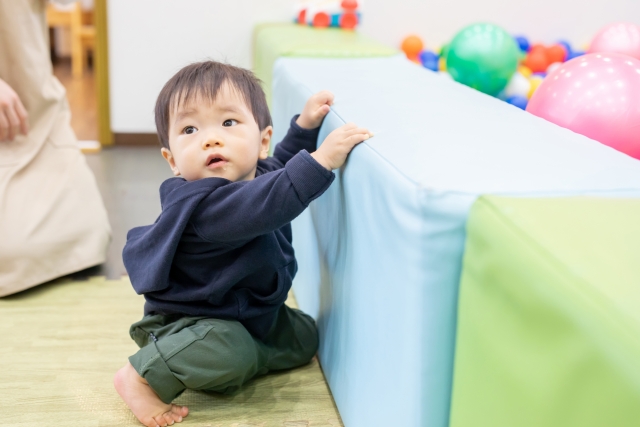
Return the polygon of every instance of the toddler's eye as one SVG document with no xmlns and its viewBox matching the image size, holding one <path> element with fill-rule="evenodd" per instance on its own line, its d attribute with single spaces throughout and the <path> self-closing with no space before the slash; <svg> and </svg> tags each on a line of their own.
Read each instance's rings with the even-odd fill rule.
<svg viewBox="0 0 640 427">
<path fill-rule="evenodd" d="M 236 120 L 232 119 L 228 119 L 223 122 L 223 126 L 228 127 L 236 125 L 238 122 Z"/>
<path fill-rule="evenodd" d="M 197 130 L 198 129 L 193 126 L 188 126 L 183 129 L 183 133 L 188 134 L 192 134 L 196 132 Z"/>
</svg>

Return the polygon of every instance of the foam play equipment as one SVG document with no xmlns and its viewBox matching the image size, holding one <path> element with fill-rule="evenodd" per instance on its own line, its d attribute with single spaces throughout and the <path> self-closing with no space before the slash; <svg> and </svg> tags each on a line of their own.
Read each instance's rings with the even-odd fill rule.
<svg viewBox="0 0 640 427">
<path fill-rule="evenodd" d="M 275 60 L 282 57 L 350 58 L 365 57 L 384 57 L 398 54 L 398 50 L 394 49 L 356 32 L 333 28 L 327 28 L 321 29 L 292 24 L 263 24 L 256 26 L 254 32 L 254 72 L 264 83 L 263 87 L 269 104 L 271 104 L 271 93 L 272 71 Z"/>
<path fill-rule="evenodd" d="M 555 427 L 577 426 L 586 427 L 614 426 L 633 427 L 640 418 L 640 369 L 637 362 L 640 358 L 640 270 L 637 263 L 640 250 L 640 200 L 625 200 L 590 198 L 526 199 L 482 197 L 471 208 L 461 282 L 451 421 L 450 427 L 540 426 Z"/>
<path fill-rule="evenodd" d="M 317 319 L 321 337 L 319 359 L 346 427 L 409 426 L 448 427 L 459 282 L 468 212 L 473 203 L 481 194 L 503 194 L 519 197 L 591 194 L 614 196 L 640 196 L 640 162 L 601 144 L 487 96 L 414 64 L 401 54 L 395 57 L 352 59 L 279 58 L 274 68 L 274 141 L 285 134 L 290 118 L 301 110 L 310 94 L 325 88 L 335 92 L 335 103 L 320 129 L 320 143 L 334 129 L 348 121 L 367 128 L 376 135 L 354 149 L 330 188 L 293 222 L 293 238 L 299 269 L 293 286 L 300 307 Z"/>
</svg>

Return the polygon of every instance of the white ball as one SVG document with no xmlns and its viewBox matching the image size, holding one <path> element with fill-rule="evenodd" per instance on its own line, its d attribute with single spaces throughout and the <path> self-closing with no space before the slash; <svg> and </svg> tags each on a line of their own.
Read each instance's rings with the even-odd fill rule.
<svg viewBox="0 0 640 427">
<path fill-rule="evenodd" d="M 558 69 L 564 63 L 559 62 L 555 62 L 551 64 L 550 64 L 546 70 L 546 73 L 549 74 Z"/>
<path fill-rule="evenodd" d="M 507 98 L 514 96 L 518 96 L 527 97 L 531 87 L 531 83 L 525 76 L 518 72 L 516 72 L 512 77 L 504 90 L 504 96 Z"/>
</svg>

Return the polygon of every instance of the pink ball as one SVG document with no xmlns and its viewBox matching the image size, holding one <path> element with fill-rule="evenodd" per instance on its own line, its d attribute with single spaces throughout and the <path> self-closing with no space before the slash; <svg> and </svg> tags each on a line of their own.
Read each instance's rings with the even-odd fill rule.
<svg viewBox="0 0 640 427">
<path fill-rule="evenodd" d="M 615 23 L 606 26 L 599 31 L 591 42 L 588 53 L 618 53 L 625 54 L 640 60 L 640 27 L 630 23 Z"/>
<path fill-rule="evenodd" d="M 533 114 L 605 144 L 640 160 L 640 60 L 616 53 L 607 54 L 589 54 L 570 60 L 547 76 L 529 101 L 526 110 Z"/>
</svg>

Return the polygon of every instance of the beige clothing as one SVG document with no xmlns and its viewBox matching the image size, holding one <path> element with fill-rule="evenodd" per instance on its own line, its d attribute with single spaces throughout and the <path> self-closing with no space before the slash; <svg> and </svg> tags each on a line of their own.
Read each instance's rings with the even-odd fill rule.
<svg viewBox="0 0 640 427">
<path fill-rule="evenodd" d="M 70 126 L 70 114 L 64 88 L 53 75 L 49 54 L 49 40 L 45 17 L 46 4 L 44 0 L 0 0 L 0 78 L 6 81 L 17 93 L 29 114 L 29 132 L 27 136 L 20 135 L 12 142 L 0 142 L 0 296 L 11 294 L 79 270 L 104 262 L 110 237 L 108 218 L 93 175 L 77 145 L 77 140 Z"/>
</svg>

